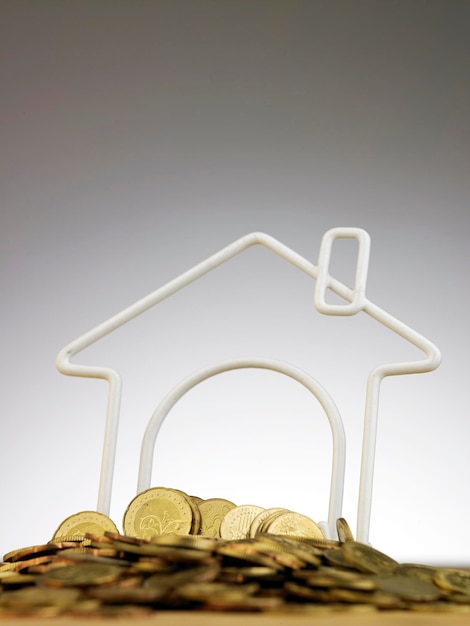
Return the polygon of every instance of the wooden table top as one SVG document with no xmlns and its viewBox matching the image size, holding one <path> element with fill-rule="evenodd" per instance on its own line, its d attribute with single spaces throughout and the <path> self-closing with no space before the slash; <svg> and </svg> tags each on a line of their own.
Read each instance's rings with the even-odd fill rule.
<svg viewBox="0 0 470 626">
<path fill-rule="evenodd" d="M 33 624 L 37 626 L 77 626 L 82 623 L 88 626 L 109 626 L 110 622 L 127 620 L 132 622 L 132 626 L 152 626 L 154 623 L 159 626 L 241 626 L 313 626 L 376 626 L 468 626 L 470 622 L 470 609 L 468 613 L 432 612 L 419 613 L 406 611 L 350 612 L 307 614 L 267 613 L 235 613 L 172 611 L 155 612 L 147 617 L 98 618 L 90 617 L 61 617 L 47 618 L 21 617 L 15 618 L 1 617 L 1 626 L 20 626 L 24 624 Z"/>
</svg>

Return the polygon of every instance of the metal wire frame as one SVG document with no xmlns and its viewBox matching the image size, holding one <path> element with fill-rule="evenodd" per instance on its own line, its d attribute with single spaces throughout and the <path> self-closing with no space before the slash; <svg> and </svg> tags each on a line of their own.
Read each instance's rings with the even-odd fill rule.
<svg viewBox="0 0 470 626">
<path fill-rule="evenodd" d="M 330 315 L 352 315 L 362 311 L 412 344 L 424 353 L 425 357 L 419 360 L 388 363 L 375 367 L 369 374 L 367 381 L 356 533 L 357 540 L 367 543 L 369 536 L 380 388 L 382 380 L 387 376 L 429 372 L 437 368 L 441 359 L 440 351 L 432 342 L 370 301 L 366 296 L 366 283 L 369 259 L 370 239 L 368 233 L 361 228 L 339 227 L 326 231 L 321 243 L 318 264 L 315 265 L 271 236 L 261 232 L 248 233 L 182 274 L 71 342 L 58 353 L 56 360 L 57 370 L 66 375 L 104 379 L 108 381 L 109 390 L 97 508 L 99 512 L 109 514 L 113 481 L 122 387 L 121 375 L 113 368 L 72 363 L 71 359 L 89 346 L 255 244 L 262 245 L 316 280 L 313 303 L 319 312 Z M 143 439 L 138 490 L 146 483 L 153 456 L 153 447 L 159 428 L 169 409 L 188 388 L 217 373 L 238 367 L 262 367 L 281 372 L 301 382 L 319 399 L 327 413 L 332 428 L 334 449 L 328 525 L 327 532 L 332 536 L 332 519 L 340 516 L 343 492 L 345 447 L 343 424 L 332 400 L 315 379 L 291 365 L 270 359 L 246 359 L 242 361 L 234 360 L 203 369 L 193 374 L 173 389 L 159 406 L 150 421 Z M 340 238 L 357 239 L 359 246 L 354 289 L 350 288 L 330 275 L 329 265 L 333 242 Z M 328 289 L 342 297 L 347 304 L 327 304 L 325 296 Z"/>
</svg>

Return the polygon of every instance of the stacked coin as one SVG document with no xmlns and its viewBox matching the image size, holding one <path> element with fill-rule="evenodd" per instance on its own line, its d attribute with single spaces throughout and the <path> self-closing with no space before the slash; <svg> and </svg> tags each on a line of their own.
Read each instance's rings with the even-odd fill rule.
<svg viewBox="0 0 470 626">
<path fill-rule="evenodd" d="M 259 532 L 323 538 L 324 534 L 318 525 L 307 516 L 281 508 L 265 508 L 254 505 L 237 505 L 229 500 L 221 498 L 203 499 L 197 496 L 191 496 L 181 490 L 164 487 L 153 487 L 138 494 L 129 504 L 124 514 L 122 527 L 125 535 L 145 539 L 149 539 L 167 534 L 188 534 L 227 539 L 253 537 Z M 119 532 L 116 524 L 106 515 L 92 511 L 82 511 L 66 518 L 54 532 L 53 539 L 83 538 L 86 532 L 96 535 L 106 531 Z"/>
<path fill-rule="evenodd" d="M 136 616 L 169 609 L 311 612 L 345 610 L 397 610 L 470 612 L 470 572 L 463 569 L 441 568 L 415 564 L 402 564 L 368 545 L 356 542 L 346 520 L 341 518 L 336 521 L 338 540 L 327 539 L 312 519 L 283 508 L 266 509 L 253 505 L 236 506 L 233 502 L 220 498 L 203 499 L 175 489 L 155 487 L 140 494 L 131 501 L 124 514 L 122 535 L 107 516 L 89 510 L 70 516 L 59 525 L 48 543 L 18 549 L 5 554 L 0 567 L 0 615 L 28 615 L 49 617 L 57 615 Z"/>
<path fill-rule="evenodd" d="M 205 500 L 195 496 L 190 496 L 182 491 L 163 487 L 153 487 L 137 495 L 129 504 L 124 514 L 123 529 L 126 535 L 147 539 L 170 533 L 186 533 L 228 539 L 238 539 L 255 536 L 258 531 L 271 532 L 278 534 L 297 535 L 324 538 L 324 534 L 318 525 L 307 516 L 281 508 L 266 509 L 255 505 L 236 505 L 231 501 L 220 498 L 212 498 Z"/>
<path fill-rule="evenodd" d="M 470 612 L 470 571 L 399 563 L 392 558 L 367 545 L 350 540 L 344 542 L 315 538 L 259 533 L 253 538 L 227 540 L 188 534 L 164 534 L 144 540 L 107 530 L 101 535 L 85 533 L 84 539 L 57 541 L 12 551 L 5 556 L 0 568 L 0 616 L 25 616 L 48 617 L 59 615 L 84 616 L 140 616 L 163 610 L 254 611 L 303 612 L 313 613 L 344 610 L 402 610 Z"/>
<path fill-rule="evenodd" d="M 201 520 L 199 506 L 194 500 L 183 491 L 161 487 L 156 487 L 147 490 L 137 495 L 128 506 L 124 515 L 123 526 L 125 534 L 146 539 L 161 535 L 172 533 L 188 534 L 199 534 Z"/>
</svg>

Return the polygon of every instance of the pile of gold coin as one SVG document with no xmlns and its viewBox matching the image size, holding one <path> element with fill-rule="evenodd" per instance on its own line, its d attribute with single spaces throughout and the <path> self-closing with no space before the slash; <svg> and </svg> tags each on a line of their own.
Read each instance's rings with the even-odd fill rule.
<svg viewBox="0 0 470 626">
<path fill-rule="evenodd" d="M 203 499 L 189 495 L 180 490 L 161 487 L 153 487 L 137 495 L 128 506 L 124 514 L 123 529 L 126 535 L 147 539 L 169 533 L 190 534 L 227 539 L 240 539 L 254 536 L 259 532 L 266 532 L 324 538 L 323 532 L 315 522 L 306 516 L 281 508 L 266 509 L 255 505 L 245 505 L 237 506 L 231 501 L 220 498 Z"/>
<path fill-rule="evenodd" d="M 355 541 L 346 519 L 337 519 L 338 540 L 327 539 L 317 525 L 306 516 L 281 508 L 266 509 L 252 505 L 237 506 L 228 500 L 216 498 L 204 500 L 175 489 L 156 487 L 139 494 L 128 506 L 124 515 L 122 534 L 107 516 L 91 511 L 76 513 L 61 523 L 48 543 L 18 549 L 5 554 L 0 565 L 0 616 L 138 616 L 169 610 L 317 612 L 397 610 L 470 612 L 470 571 L 401 563 L 368 545 Z"/>
</svg>

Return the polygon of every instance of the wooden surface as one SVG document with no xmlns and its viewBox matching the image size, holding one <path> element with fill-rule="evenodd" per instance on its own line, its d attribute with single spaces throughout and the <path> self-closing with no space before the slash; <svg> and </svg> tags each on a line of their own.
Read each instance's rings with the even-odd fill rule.
<svg viewBox="0 0 470 626">
<path fill-rule="evenodd" d="M 98 618 L 86 617 L 63 618 L 59 617 L 49 618 L 36 618 L 32 617 L 14 618 L 0 618 L 1 626 L 20 626 L 28 624 L 33 624 L 39 626 L 77 626 L 81 624 L 88 626 L 109 626 L 112 622 L 130 623 L 134 626 L 202 626 L 313 626 L 376 626 L 468 626 L 470 622 L 470 612 L 457 614 L 449 613 L 437 613 L 425 612 L 421 613 L 393 611 L 369 612 L 352 612 L 307 614 L 263 613 L 259 614 L 244 613 L 189 612 L 183 611 L 176 612 L 157 612 L 147 617 Z"/>
</svg>

